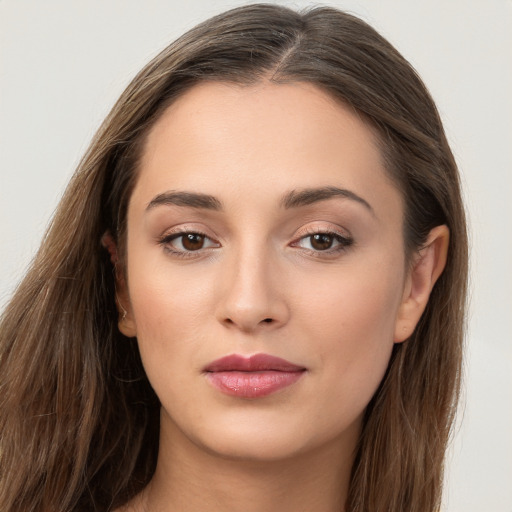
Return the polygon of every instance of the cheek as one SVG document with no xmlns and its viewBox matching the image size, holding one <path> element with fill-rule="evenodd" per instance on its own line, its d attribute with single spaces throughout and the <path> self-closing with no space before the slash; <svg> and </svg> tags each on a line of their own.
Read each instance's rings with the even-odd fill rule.
<svg viewBox="0 0 512 512">
<path fill-rule="evenodd" d="M 304 343 L 314 343 L 319 373 L 325 389 L 329 390 L 330 399 L 338 400 L 354 411 L 362 411 L 373 396 L 386 371 L 393 346 L 393 339 L 395 320 L 402 294 L 402 274 L 394 270 L 394 266 L 390 265 L 387 272 L 385 267 L 380 266 L 378 271 L 353 272 L 336 280 L 316 281 L 315 290 L 302 305 L 303 311 L 300 332 L 304 333 Z M 333 287 L 333 282 L 340 283 Z"/>
<path fill-rule="evenodd" d="M 400 266 L 391 263 L 372 266 L 362 264 L 321 276 L 311 275 L 298 282 L 296 295 L 300 303 L 298 307 L 302 310 L 304 326 L 310 324 L 319 339 L 334 339 L 347 340 L 349 347 L 353 343 L 362 348 L 365 345 L 392 340 L 394 325 L 403 291 L 403 273 L 399 270 Z M 309 293 L 303 294 L 307 289 Z"/>
<path fill-rule="evenodd" d="M 134 257 L 132 264 L 129 285 L 131 305 L 137 329 L 137 336 L 141 353 L 144 359 L 154 359 L 156 363 L 163 361 L 171 365 L 185 355 L 204 343 L 204 327 L 206 319 L 211 313 L 211 303 L 208 292 L 208 282 L 202 277 L 192 273 L 178 270 L 165 263 L 138 262 Z"/>
</svg>

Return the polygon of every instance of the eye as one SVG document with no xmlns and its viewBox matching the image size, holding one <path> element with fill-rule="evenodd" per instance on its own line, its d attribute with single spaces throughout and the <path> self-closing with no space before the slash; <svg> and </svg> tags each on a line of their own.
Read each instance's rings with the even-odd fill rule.
<svg viewBox="0 0 512 512">
<path fill-rule="evenodd" d="M 325 250 L 330 249 L 333 245 L 335 241 L 335 237 L 333 235 L 326 233 L 320 233 L 318 234 L 312 235 L 308 237 L 309 243 L 313 249 L 322 251 Z"/>
<path fill-rule="evenodd" d="M 211 239 L 203 233 L 195 232 L 181 232 L 168 235 L 162 238 L 160 242 L 169 252 L 180 254 L 194 252 L 214 247 L 219 247 L 219 244 Z"/>
<path fill-rule="evenodd" d="M 316 252 L 334 252 L 342 250 L 353 244 L 353 239 L 333 232 L 318 232 L 305 235 L 292 245 Z"/>
</svg>

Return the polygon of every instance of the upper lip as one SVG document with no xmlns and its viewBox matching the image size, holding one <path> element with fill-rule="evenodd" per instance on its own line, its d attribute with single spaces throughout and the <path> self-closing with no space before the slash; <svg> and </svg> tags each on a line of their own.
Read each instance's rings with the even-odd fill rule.
<svg viewBox="0 0 512 512">
<path fill-rule="evenodd" d="M 213 361 L 203 370 L 206 372 L 243 371 L 247 372 L 264 371 L 272 371 L 293 372 L 305 370 L 305 367 L 294 364 L 281 358 L 266 354 L 256 354 L 248 357 L 236 354 L 232 354 Z"/>
</svg>

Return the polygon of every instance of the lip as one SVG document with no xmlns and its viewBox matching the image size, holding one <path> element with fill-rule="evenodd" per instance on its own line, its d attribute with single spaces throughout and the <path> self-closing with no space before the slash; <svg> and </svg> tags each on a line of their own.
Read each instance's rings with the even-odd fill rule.
<svg viewBox="0 0 512 512">
<path fill-rule="evenodd" d="M 225 394 L 242 398 L 258 398 L 270 395 L 297 382 L 305 374 L 306 368 L 277 357 L 266 354 L 257 354 L 249 357 L 233 354 L 214 361 L 204 368 L 207 379 L 215 388 Z"/>
</svg>

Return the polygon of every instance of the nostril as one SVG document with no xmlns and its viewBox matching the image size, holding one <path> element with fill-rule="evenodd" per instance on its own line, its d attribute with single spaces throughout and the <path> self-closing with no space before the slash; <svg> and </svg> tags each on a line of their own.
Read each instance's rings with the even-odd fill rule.
<svg viewBox="0 0 512 512">
<path fill-rule="evenodd" d="M 270 323 L 274 320 L 271 318 L 267 318 L 263 320 L 265 323 Z"/>
</svg>

